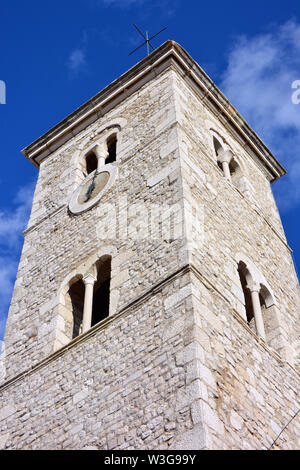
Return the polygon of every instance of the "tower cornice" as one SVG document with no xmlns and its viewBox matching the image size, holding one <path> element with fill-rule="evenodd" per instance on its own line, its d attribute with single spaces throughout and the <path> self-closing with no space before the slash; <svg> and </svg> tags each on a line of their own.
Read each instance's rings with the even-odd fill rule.
<svg viewBox="0 0 300 470">
<path fill-rule="evenodd" d="M 187 81 L 199 95 L 203 103 L 215 114 L 222 118 L 227 127 L 240 141 L 242 145 L 254 159 L 259 161 L 267 171 L 270 181 L 275 181 L 285 174 L 285 170 L 267 147 L 215 84 L 187 52 L 175 41 L 168 40 L 153 52 L 122 75 L 48 131 L 23 150 L 21 151 L 37 168 L 41 162 L 71 138 L 91 124 L 158 75 L 169 68 L 174 68 L 179 72 L 183 79 Z"/>
</svg>

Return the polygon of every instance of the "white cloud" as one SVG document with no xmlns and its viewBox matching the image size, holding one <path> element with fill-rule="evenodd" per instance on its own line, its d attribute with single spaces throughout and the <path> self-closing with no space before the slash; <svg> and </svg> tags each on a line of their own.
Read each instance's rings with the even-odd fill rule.
<svg viewBox="0 0 300 470">
<path fill-rule="evenodd" d="M 19 189 L 14 200 L 13 199 L 11 208 L 3 210 L 0 214 L 0 303 L 1 307 L 0 312 L 0 339 L 2 338 L 4 331 L 7 312 L 11 296 L 19 259 L 23 239 L 22 232 L 26 227 L 30 211 L 34 187 L 35 183 L 33 182 Z"/>
<path fill-rule="evenodd" d="M 300 79 L 300 64 L 299 60 L 300 46 L 300 25 L 294 21 L 290 21 L 268 33 L 249 38 L 245 36 L 238 38 L 228 57 L 228 66 L 224 74 L 220 87 L 225 94 L 245 118 L 288 171 L 288 176 L 283 178 L 280 183 L 276 183 L 275 188 L 281 208 L 286 209 L 294 206 L 300 202 L 300 185 L 295 183 L 299 181 L 300 173 L 300 105 L 292 104 L 292 85 L 295 80 Z"/>
<path fill-rule="evenodd" d="M 17 265 L 17 261 L 8 257 L 4 256 L 0 256 L 0 297 L 1 305 L 7 303 L 11 294 L 15 274 L 16 274 Z"/>
<path fill-rule="evenodd" d="M 3 210 L 0 214 L 0 248 L 2 244 L 8 248 L 10 248 L 15 245 L 17 241 L 22 234 L 22 230 L 25 228 L 31 206 L 34 187 L 34 183 L 30 183 L 30 184 L 24 187 L 19 189 L 13 202 L 13 208 L 9 210 Z"/>
<path fill-rule="evenodd" d="M 75 48 L 71 53 L 67 62 L 67 65 L 69 69 L 72 73 L 76 73 L 86 65 L 86 59 L 85 52 L 80 48 Z"/>
</svg>

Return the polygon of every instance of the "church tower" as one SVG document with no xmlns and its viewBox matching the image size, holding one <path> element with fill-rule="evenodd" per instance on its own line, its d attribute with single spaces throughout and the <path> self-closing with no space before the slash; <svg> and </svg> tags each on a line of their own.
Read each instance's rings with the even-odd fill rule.
<svg viewBox="0 0 300 470">
<path fill-rule="evenodd" d="M 0 447 L 6 449 L 268 449 L 297 410 L 297 339 L 299 304 L 298 281 L 270 184 L 285 174 L 283 167 L 211 80 L 179 44 L 169 40 L 25 149 L 22 153 L 40 169 L 7 323 L 2 360 L 2 382 L 0 386 Z M 299 424 L 295 418 L 276 441 L 273 448 L 292 449 L 298 448 Z"/>
</svg>

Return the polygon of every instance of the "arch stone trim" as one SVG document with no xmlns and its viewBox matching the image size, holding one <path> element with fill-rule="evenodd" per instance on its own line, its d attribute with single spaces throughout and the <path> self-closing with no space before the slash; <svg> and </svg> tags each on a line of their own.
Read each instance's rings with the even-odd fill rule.
<svg viewBox="0 0 300 470">
<path fill-rule="evenodd" d="M 234 258 L 237 265 L 238 267 L 239 262 L 243 262 L 246 266 L 251 276 L 253 281 L 261 286 L 264 286 L 269 292 L 270 296 L 271 296 L 273 301 L 272 303 L 268 302 L 269 306 L 273 305 L 277 305 L 276 299 L 275 297 L 272 289 L 264 276 L 251 259 L 247 257 L 244 253 L 238 252 Z"/>
<path fill-rule="evenodd" d="M 105 142 L 109 136 L 115 132 L 119 135 L 125 126 L 128 121 L 124 118 L 116 118 L 108 121 L 93 132 L 85 139 L 81 143 L 78 147 L 78 149 L 72 157 L 71 162 L 71 166 L 77 168 L 80 163 L 85 157 L 88 152 L 92 151 L 97 144 L 101 145 L 101 144 Z M 100 135 L 98 140 L 92 140 L 99 135 Z"/>
</svg>

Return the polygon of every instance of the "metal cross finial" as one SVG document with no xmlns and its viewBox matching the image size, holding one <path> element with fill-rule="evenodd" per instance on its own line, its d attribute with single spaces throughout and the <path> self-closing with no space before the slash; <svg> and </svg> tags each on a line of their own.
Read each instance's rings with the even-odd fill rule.
<svg viewBox="0 0 300 470">
<path fill-rule="evenodd" d="M 166 29 L 166 27 L 161 30 L 150 38 L 149 39 L 148 32 L 146 32 L 146 37 L 137 26 L 134 22 L 133 25 L 142 36 L 145 40 L 142 44 L 132 51 L 129 55 L 133 54 L 133 53 L 146 44 L 147 46 L 147 55 L 151 54 L 150 53 L 149 46 L 154 50 L 154 48 L 150 42 L 151 40 L 159 34 Z"/>
</svg>

